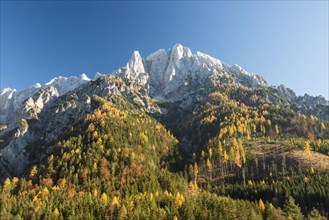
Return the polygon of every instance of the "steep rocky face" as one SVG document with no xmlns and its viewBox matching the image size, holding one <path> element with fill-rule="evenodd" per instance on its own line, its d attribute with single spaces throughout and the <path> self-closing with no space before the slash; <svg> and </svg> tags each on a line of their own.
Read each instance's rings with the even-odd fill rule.
<svg viewBox="0 0 329 220">
<path fill-rule="evenodd" d="M 289 99 L 296 99 L 297 96 L 296 95 L 292 90 L 288 88 L 283 85 L 281 85 L 276 88 L 277 89 L 277 93 L 281 96 Z"/>
<path fill-rule="evenodd" d="M 28 88 L 18 92 L 14 89 L 7 88 L 3 90 L 0 96 L 0 116 L 1 124 L 6 124 L 11 121 L 13 117 L 22 114 L 22 116 L 29 115 L 30 111 L 35 110 L 34 114 L 40 112 L 43 107 L 43 105 L 53 98 L 64 94 L 91 80 L 84 74 L 79 77 L 57 77 L 53 79 L 47 83 L 43 86 L 38 83 Z M 26 110 L 27 112 L 23 111 Z"/>
<path fill-rule="evenodd" d="M 54 98 L 60 96 L 57 90 L 57 89 L 52 86 L 49 86 L 45 88 L 40 90 L 39 91 L 28 98 L 23 102 L 23 105 L 17 114 L 22 117 L 20 118 L 33 119 L 38 119 L 38 115 L 42 110 L 46 104 Z"/>
<path fill-rule="evenodd" d="M 196 89 L 191 87 L 191 82 L 194 86 L 195 83 L 202 83 L 209 79 L 209 77 L 213 76 L 219 73 L 227 73 L 227 76 L 232 78 L 237 83 L 243 83 L 239 78 L 241 74 L 252 81 L 249 86 L 254 86 L 267 85 L 266 81 L 254 74 L 250 74 L 236 65 L 232 66 L 224 64 L 219 60 L 200 52 L 193 54 L 190 49 L 179 44 L 176 44 L 173 48 L 166 51 L 162 49 L 148 56 L 145 61 L 146 65 L 146 70 L 149 74 L 150 82 L 150 94 L 153 96 L 162 96 L 172 101 L 177 101 L 182 99 L 185 97 L 187 90 L 191 90 Z M 184 93 L 180 92 L 183 88 Z"/>
<path fill-rule="evenodd" d="M 12 89 L 8 88 L 4 89 L 0 96 L 0 104 L 1 102 L 0 109 L 0 114 L 1 124 L 4 124 L 11 119 L 11 115 L 12 117 L 21 107 L 24 101 L 29 97 L 41 89 L 40 83 L 30 87 L 24 90 L 17 92 L 16 89 Z"/>
<path fill-rule="evenodd" d="M 309 106 L 310 107 L 315 107 L 317 105 L 323 105 L 327 103 L 326 99 L 322 96 L 318 96 L 314 97 L 307 94 L 303 95 L 305 96 L 301 96 L 297 97 L 296 102 L 301 105 Z"/>
<path fill-rule="evenodd" d="M 138 84 L 144 86 L 148 83 L 148 78 L 149 78 L 148 74 L 146 74 L 144 65 L 143 60 L 138 51 L 134 51 L 133 55 L 132 56 L 125 67 L 119 68 L 114 74 L 118 75 L 123 78 L 129 80 L 135 84 Z"/>
<path fill-rule="evenodd" d="M 151 96 L 154 97 L 164 98 L 168 101 L 180 101 L 184 100 L 194 92 L 196 84 L 202 84 L 210 80 L 210 77 L 215 76 L 222 77 L 223 75 L 227 78 L 229 78 L 231 82 L 252 87 L 263 86 L 267 86 L 267 82 L 261 77 L 253 73 L 249 73 L 240 67 L 236 65 L 231 66 L 223 63 L 219 60 L 200 52 L 193 54 L 190 49 L 179 44 L 175 44 L 173 48 L 167 50 L 161 49 L 151 54 L 144 60 L 137 51 L 135 51 L 125 67 L 119 69 L 113 74 L 132 80 L 136 83 L 147 87 Z"/>
<path fill-rule="evenodd" d="M 61 77 L 61 76 L 53 78 L 52 80 L 45 84 L 45 87 L 50 86 L 52 86 L 57 89 L 58 93 L 62 95 L 69 91 L 71 91 L 78 87 L 79 86 L 91 80 L 91 79 L 88 78 L 86 74 L 82 74 L 78 77 L 73 76 L 69 77 Z"/>
</svg>

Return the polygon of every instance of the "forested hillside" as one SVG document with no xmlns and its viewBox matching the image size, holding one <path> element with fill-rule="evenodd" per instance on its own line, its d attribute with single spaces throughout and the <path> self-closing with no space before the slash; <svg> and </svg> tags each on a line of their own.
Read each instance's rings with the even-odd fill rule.
<svg viewBox="0 0 329 220">
<path fill-rule="evenodd" d="M 52 147 L 50 156 L 34 165 L 24 178 L 7 179 L 1 189 L 1 219 L 155 219 L 280 219 L 284 218 L 303 219 L 303 215 L 308 217 L 315 216 L 328 215 L 329 199 L 329 177 L 327 167 L 321 164 L 328 163 L 328 122 L 297 113 L 286 107 L 263 100 L 256 90 L 228 85 L 213 92 L 186 116 L 185 121 L 178 117 L 176 122 L 180 125 L 174 130 L 184 139 L 189 138 L 195 147 L 193 152 L 187 152 L 179 141 L 162 125 L 118 95 L 113 103 L 104 98 L 94 96 L 92 101 L 97 107 Z M 322 156 L 321 161 L 312 161 L 312 157 Z M 294 157 L 294 152 L 303 155 Z M 243 93 L 248 98 L 241 98 Z"/>
<path fill-rule="evenodd" d="M 289 201 L 289 195 L 295 198 L 300 207 L 302 212 L 306 215 L 310 213 L 314 207 L 321 211 L 324 215 L 328 215 L 329 199 L 329 191 L 327 186 L 329 182 L 329 140 L 328 121 L 322 120 L 315 117 L 297 113 L 286 106 L 278 104 L 278 101 L 270 101 L 265 91 L 261 89 L 252 89 L 245 87 L 229 85 L 222 85 L 212 93 L 195 108 L 181 118 L 171 115 L 170 118 L 178 121 L 178 126 L 172 128 L 184 140 L 191 140 L 189 147 L 181 149 L 186 157 L 184 172 L 184 176 L 190 180 L 196 179 L 199 187 L 220 195 L 230 196 L 237 199 L 245 199 L 272 203 L 276 207 L 280 207 L 284 210 L 285 202 Z M 192 173 L 197 167 L 198 175 Z"/>
<path fill-rule="evenodd" d="M 189 48 L 177 44 L 171 49 L 158 51 L 143 59 L 136 50 L 126 66 L 121 68 L 109 75 L 97 75 L 93 81 L 84 75 L 78 77 L 58 77 L 43 86 L 35 86 L 19 92 L 13 89 L 5 89 L 0 96 L 1 109 L 0 120 L 0 220 L 15 219 L 172 219 L 176 220 L 197 219 L 278 219 L 329 219 L 329 103 L 324 97 L 298 96 L 291 90 L 283 86 L 270 86 L 263 77 L 248 72 L 236 65 L 228 65 L 203 53 L 192 54 Z"/>
<path fill-rule="evenodd" d="M 261 219 L 261 210 L 255 203 L 230 199 L 226 197 L 221 197 L 200 190 L 195 182 L 189 183 L 180 173 L 170 173 L 171 166 L 175 166 L 175 154 L 177 154 L 177 140 L 160 124 L 140 111 L 133 108 L 130 104 L 123 100 L 120 106 L 107 101 L 99 97 L 94 97 L 94 101 L 100 106 L 91 114 L 87 115 L 83 122 L 72 128 L 67 138 L 60 141 L 53 146 L 52 154 L 39 165 L 35 165 L 30 171 L 27 178 L 19 178 L 7 179 L 1 189 L 1 219 L 105 219 L 109 218 L 122 219 L 150 219 L 159 218 L 166 219 L 185 218 L 205 219 L 222 217 L 226 219 L 230 219 L 235 216 L 247 216 L 251 219 Z"/>
</svg>

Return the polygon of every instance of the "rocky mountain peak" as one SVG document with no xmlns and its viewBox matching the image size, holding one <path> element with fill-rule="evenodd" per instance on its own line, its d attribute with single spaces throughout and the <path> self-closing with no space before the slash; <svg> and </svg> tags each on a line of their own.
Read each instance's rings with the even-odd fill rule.
<svg viewBox="0 0 329 220">
<path fill-rule="evenodd" d="M 267 85 L 266 81 L 261 77 L 253 73 L 249 73 L 241 67 L 237 65 L 228 65 L 219 60 L 201 52 L 197 52 L 196 54 L 192 54 L 191 49 L 180 44 L 175 44 L 173 47 L 167 50 L 161 49 L 151 54 L 145 59 L 143 59 L 138 51 L 134 51 L 126 66 L 118 69 L 114 74 L 118 75 L 123 78 L 128 79 L 133 82 L 147 87 L 149 94 L 154 97 L 163 97 L 169 100 L 177 101 L 186 95 L 186 91 L 190 85 L 187 81 L 195 81 L 198 85 L 208 78 L 218 72 L 224 72 L 227 77 L 231 78 L 231 81 L 236 83 L 254 87 Z M 186 88 L 183 90 L 180 88 Z M 185 94 L 180 94 L 181 92 Z"/>
<path fill-rule="evenodd" d="M 144 63 L 143 65 L 143 60 L 139 52 L 140 51 L 134 51 L 131 57 L 128 62 L 126 67 L 132 71 L 134 73 L 143 73 L 145 72 Z"/>
<path fill-rule="evenodd" d="M 175 44 L 171 50 L 171 54 L 170 56 L 171 60 L 178 60 L 184 57 L 190 57 L 192 56 L 192 52 L 191 52 L 190 48 L 184 46 L 180 44 Z"/>
<path fill-rule="evenodd" d="M 31 115 L 28 111 L 33 108 L 33 117 L 36 117 L 36 113 L 40 113 L 45 103 L 49 102 L 52 99 L 73 90 L 79 86 L 85 83 L 90 81 L 87 75 L 83 73 L 79 77 L 75 76 L 65 77 L 60 76 L 54 78 L 48 82 L 43 86 L 38 83 L 25 89 L 18 91 L 15 89 L 6 88 L 1 92 L 0 99 L 0 119 L 2 124 L 5 124 L 13 120 L 13 118 L 19 118 L 26 117 L 26 115 Z M 25 105 L 27 100 L 29 105 Z"/>
<path fill-rule="evenodd" d="M 91 79 L 84 73 L 82 73 L 79 78 L 81 80 L 86 81 L 90 81 Z"/>
</svg>

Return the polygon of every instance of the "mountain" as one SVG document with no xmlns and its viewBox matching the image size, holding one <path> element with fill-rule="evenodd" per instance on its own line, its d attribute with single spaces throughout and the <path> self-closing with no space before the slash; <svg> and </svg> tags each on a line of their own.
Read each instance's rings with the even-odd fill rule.
<svg viewBox="0 0 329 220">
<path fill-rule="evenodd" d="M 118 75 L 121 77 L 128 79 L 148 88 L 150 96 L 155 97 L 162 97 L 169 101 L 176 101 L 184 99 L 191 95 L 192 89 L 193 89 L 191 84 L 196 83 L 200 84 L 208 81 L 212 78 L 219 78 L 228 82 L 236 83 L 252 87 L 263 86 L 268 86 L 267 82 L 261 77 L 253 73 L 249 73 L 237 65 L 230 66 L 225 64 L 219 60 L 200 52 L 193 54 L 190 49 L 179 44 L 175 44 L 174 47 L 168 50 L 161 49 L 151 54 L 145 59 L 141 57 L 138 51 L 135 51 L 125 67 L 118 69 L 114 74 Z"/>
<path fill-rule="evenodd" d="M 328 215 L 328 200 L 329 192 L 324 190 L 315 195 L 305 191 L 304 184 L 308 183 L 310 190 L 329 184 L 328 172 L 329 156 L 329 103 L 324 97 L 298 96 L 290 89 L 282 85 L 272 86 L 261 76 L 248 72 L 238 65 L 230 65 L 201 52 L 192 53 L 188 47 L 177 44 L 167 50 L 161 49 L 144 58 L 135 50 L 126 65 L 107 75 L 97 73 L 92 81 L 84 73 L 79 77 L 56 77 L 44 85 L 37 84 L 21 91 L 5 88 L 0 95 L 0 181 L 12 187 L 9 195 L 4 186 L 2 193 L 9 198 L 17 192 L 35 195 L 34 208 L 40 207 L 44 189 L 50 190 L 52 197 L 64 201 L 66 197 L 75 198 L 71 191 L 80 191 L 87 208 L 94 211 L 89 218 L 106 218 L 124 213 L 131 218 L 141 216 L 137 208 L 131 208 L 129 196 L 139 205 L 138 199 L 147 197 L 147 205 L 151 211 L 142 218 L 151 218 L 160 215 L 187 219 L 195 209 L 194 218 L 208 219 L 224 216 L 226 220 L 235 217 L 243 219 L 247 216 L 251 219 L 265 218 L 265 211 L 252 203 L 230 199 L 225 196 L 252 201 L 263 199 L 267 201 L 266 208 L 279 217 L 285 215 L 278 208 L 283 208 L 289 200 L 284 196 L 288 194 L 297 198 L 304 214 L 309 214 L 314 206 L 324 215 Z M 57 201 L 49 198 L 49 211 L 26 210 L 26 218 L 51 218 Z M 117 196 L 123 201 L 117 210 L 108 211 L 97 193 L 104 192 L 106 196 Z M 216 203 L 216 213 L 201 214 L 208 200 Z M 80 200 L 73 208 L 77 218 L 84 218 L 83 204 Z M 229 209 L 229 203 L 241 208 L 242 217 L 233 209 L 230 215 L 223 211 Z M 73 218 L 72 210 L 62 214 L 62 218 Z M 62 187 L 63 195 L 58 195 L 52 187 Z M 7 208 L 0 215 L 12 217 Z M 62 204 L 60 210 L 69 210 L 70 206 Z M 16 177 L 21 178 L 19 185 L 12 183 Z M 93 203 L 102 209 L 98 213 Z M 292 189 L 288 184 L 293 184 L 298 191 Z M 175 198 L 170 197 L 169 193 L 175 193 Z M 28 188 L 25 180 L 31 181 Z M 324 176 L 320 181 L 319 176 Z M 67 185 L 61 183 L 67 181 Z"/>
<path fill-rule="evenodd" d="M 60 76 L 53 79 L 47 83 L 43 86 L 38 83 L 28 88 L 18 92 L 14 89 L 6 88 L 1 92 L 0 99 L 1 106 L 0 107 L 0 118 L 2 123 L 5 124 L 9 121 L 13 120 L 13 118 L 17 118 L 17 114 L 21 112 L 33 111 L 39 113 L 45 104 L 50 101 L 53 97 L 57 97 L 62 95 L 69 91 L 73 90 L 79 86 L 91 80 L 84 74 L 79 77 L 62 77 Z"/>
<path fill-rule="evenodd" d="M 4 159 L 0 164 L 1 169 L 0 173 L 7 173 L 1 177 L 20 175 L 24 167 L 31 163 L 26 157 L 25 148 L 31 143 L 41 141 L 49 144 L 58 138 L 65 129 L 76 123 L 92 110 L 90 100 L 95 95 L 102 97 L 107 96 L 122 95 L 128 98 L 130 102 L 153 115 L 157 113 L 158 117 L 164 117 L 168 112 L 168 104 L 162 103 L 175 103 L 175 110 L 195 108 L 200 100 L 204 100 L 219 85 L 229 84 L 251 88 L 258 88 L 266 92 L 265 101 L 270 100 L 278 104 L 289 106 L 302 113 L 314 114 L 320 117 L 328 117 L 328 103 L 322 96 L 314 97 L 307 95 L 302 97 L 296 96 L 294 92 L 282 85 L 277 87 L 269 85 L 264 78 L 253 73 L 249 73 L 237 65 L 228 65 L 219 60 L 200 52 L 193 54 L 189 48 L 176 43 L 172 48 L 167 50 L 161 49 L 151 54 L 144 60 L 136 50 L 125 67 L 120 68 L 114 72 L 109 77 L 96 74 L 95 81 L 90 80 L 84 73 L 79 77 L 57 77 L 51 80 L 43 86 L 37 84 L 18 92 L 14 89 L 7 88 L 3 90 L 0 97 L 1 109 L 1 120 L 2 128 L 0 134 L 5 141 L 1 145 L 0 153 Z M 22 128 L 22 121 L 27 121 L 29 126 Z M 159 101 L 163 104 L 154 104 Z"/>
<path fill-rule="evenodd" d="M 149 96 L 171 102 L 181 101 L 183 106 L 188 106 L 194 97 L 196 89 L 201 89 L 221 83 L 230 83 L 247 86 L 252 88 L 257 87 L 269 88 L 274 93 L 281 97 L 288 99 L 287 104 L 291 105 L 295 103 L 303 109 L 315 108 L 318 105 L 329 105 L 323 96 L 314 97 L 307 95 L 297 97 L 295 93 L 290 89 L 282 85 L 277 87 L 269 85 L 264 78 L 254 73 L 249 73 L 241 67 L 237 65 L 228 65 L 219 60 L 200 52 L 193 54 L 190 49 L 179 44 L 175 44 L 173 48 L 167 50 L 161 49 L 151 54 L 145 59 L 141 57 L 138 51 L 135 51 L 125 67 L 120 68 L 112 74 L 117 75 L 126 80 L 130 81 L 131 88 L 136 84 L 145 87 Z M 38 83 L 28 88 L 18 92 L 14 89 L 6 88 L 2 91 L 0 98 L 1 107 L 0 116 L 3 125 L 11 121 L 13 116 L 19 112 L 33 111 L 40 112 L 44 105 L 53 97 L 57 97 L 71 91 L 90 80 L 84 73 L 79 77 L 57 77 L 51 80 L 43 86 Z M 101 74 L 97 73 L 94 78 L 95 81 Z M 41 93 L 48 97 L 40 97 Z M 34 99 L 31 101 L 32 95 Z"/>
</svg>

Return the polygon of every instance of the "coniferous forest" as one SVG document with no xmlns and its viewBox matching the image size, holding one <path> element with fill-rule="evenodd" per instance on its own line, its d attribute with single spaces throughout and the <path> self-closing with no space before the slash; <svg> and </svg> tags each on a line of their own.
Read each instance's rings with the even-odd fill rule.
<svg viewBox="0 0 329 220">
<path fill-rule="evenodd" d="M 92 112 L 83 119 L 69 128 L 51 147 L 47 156 L 40 156 L 38 143 L 29 146 L 30 157 L 36 158 L 34 163 L 22 176 L 6 179 L 0 188 L 0 219 L 194 219 L 292 219 L 296 220 L 309 219 L 329 219 L 329 122 L 313 115 L 302 113 L 292 105 L 283 105 L 284 100 L 272 94 L 270 90 L 262 88 L 251 88 L 229 84 L 220 84 L 205 99 L 195 100 L 195 104 L 190 109 L 180 109 L 176 103 L 156 103 L 171 110 L 167 115 L 148 114 L 125 97 L 121 96 L 104 97 L 94 96 L 91 101 L 94 107 Z M 22 120 L 21 126 L 28 126 L 29 120 Z"/>
</svg>

